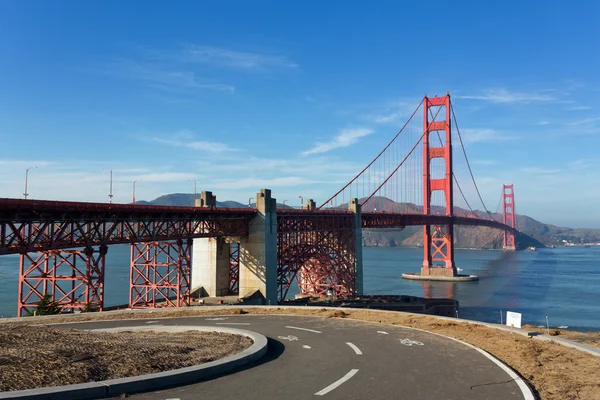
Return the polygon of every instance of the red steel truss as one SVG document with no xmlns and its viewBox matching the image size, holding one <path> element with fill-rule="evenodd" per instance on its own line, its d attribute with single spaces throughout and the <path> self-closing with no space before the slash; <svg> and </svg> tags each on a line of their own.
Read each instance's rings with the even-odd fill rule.
<svg viewBox="0 0 600 400">
<path fill-rule="evenodd" d="M 100 245 L 162 241 L 202 237 L 233 236 L 248 236 L 248 221 L 257 213 L 255 209 L 240 209 L 154 206 L 64 202 L 9 199 L 0 199 L 0 255 Z"/>
<path fill-rule="evenodd" d="M 192 239 L 187 239 L 174 242 L 135 243 L 131 245 L 130 296 L 129 308 L 179 307 L 188 306 L 190 302 L 190 275 Z"/>
<path fill-rule="evenodd" d="M 239 242 L 232 242 L 230 245 L 230 252 L 229 275 L 230 280 L 229 289 L 230 293 L 239 293 Z"/>
<path fill-rule="evenodd" d="M 278 283 L 279 297 L 280 301 L 286 298 L 290 287 L 293 281 L 297 281 L 301 293 L 325 294 L 330 287 L 336 296 L 351 296 L 356 292 L 355 271 L 355 247 L 354 214 L 342 211 L 336 212 L 279 210 L 277 219 Z"/>
<path fill-rule="evenodd" d="M 444 97 L 424 98 L 423 173 L 424 200 L 423 209 L 423 214 L 431 214 L 431 199 L 433 191 L 442 191 L 445 199 L 445 216 L 452 216 L 453 210 L 453 184 L 451 130 L 451 114 L 450 95 Z M 428 275 L 431 267 L 441 264 L 446 268 L 451 268 L 455 273 L 453 231 L 453 223 L 442 225 L 424 225 L 424 256 L 422 274 Z M 443 178 L 431 178 L 431 160 L 436 159 L 444 159 L 445 169 L 445 174 Z M 437 147 L 430 146 L 431 142 L 430 133 L 438 134 L 441 130 L 445 136 L 441 146 Z M 435 119 L 431 108 L 445 107 L 445 120 Z"/>
<path fill-rule="evenodd" d="M 84 250 L 50 250 L 37 253 L 28 253 L 20 255 L 20 267 L 18 316 L 32 314 L 43 297 L 48 295 L 60 305 L 61 312 L 72 312 L 76 310 L 95 309 L 102 311 L 103 307 L 103 297 L 105 262 L 105 256 L 107 252 L 107 246 L 102 246 L 97 250 L 87 246 Z"/>
<path fill-rule="evenodd" d="M 503 245 L 504 249 L 511 250 L 515 250 L 515 240 L 516 218 L 514 196 L 514 189 L 512 184 L 510 185 L 503 185 L 502 195 L 503 213 L 503 223 L 514 229 L 510 230 L 504 230 L 504 240 Z"/>
</svg>

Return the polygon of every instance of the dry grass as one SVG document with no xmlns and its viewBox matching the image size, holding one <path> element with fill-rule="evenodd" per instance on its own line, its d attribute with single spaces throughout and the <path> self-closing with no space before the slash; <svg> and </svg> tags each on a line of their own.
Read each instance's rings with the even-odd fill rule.
<svg viewBox="0 0 600 400">
<path fill-rule="evenodd" d="M 365 321 L 412 327 L 442 334 L 468 342 L 489 352 L 516 370 L 536 392 L 541 400 L 563 400 L 567 399 L 600 400 L 600 358 L 586 353 L 551 342 L 544 342 L 488 327 L 457 321 L 449 321 L 423 315 L 400 313 L 386 313 L 354 309 L 336 310 L 326 309 L 252 308 L 212 309 L 208 307 L 191 308 L 180 310 L 163 310 L 151 313 L 143 312 L 121 312 L 98 314 L 81 314 L 74 318 L 70 316 L 52 318 L 51 322 L 71 322 L 93 320 L 137 319 L 142 318 L 175 317 L 203 315 L 268 314 L 289 314 L 313 316 L 350 318 Z M 45 319 L 37 323 L 50 323 Z"/>
<path fill-rule="evenodd" d="M 251 339 L 242 336 L 220 333 L 191 331 L 167 335 L 153 332 L 93 332 L 18 324 L 0 324 L 0 391 L 18 390 L 49 386 L 56 386 L 134 376 L 190 366 L 212 361 L 241 351 L 252 344 Z"/>
</svg>

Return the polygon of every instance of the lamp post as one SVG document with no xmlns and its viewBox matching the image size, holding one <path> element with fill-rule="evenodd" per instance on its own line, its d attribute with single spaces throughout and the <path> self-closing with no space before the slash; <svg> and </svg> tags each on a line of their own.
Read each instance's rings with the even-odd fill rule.
<svg viewBox="0 0 600 400">
<path fill-rule="evenodd" d="M 26 168 L 25 188 L 24 193 L 24 198 L 26 201 L 28 194 L 28 173 L 30 169 L 34 169 L 38 167 L 34 166 L 32 167 L 30 167 Z"/>
<path fill-rule="evenodd" d="M 196 187 L 197 181 L 195 180 L 188 180 L 188 182 L 193 182 L 194 184 L 194 189 L 193 202 L 195 206 L 195 201 L 197 197 L 197 191 Z"/>
<path fill-rule="evenodd" d="M 251 197 L 249 198 L 248 207 L 251 208 L 251 203 L 254 198 L 255 197 Z"/>
<path fill-rule="evenodd" d="M 135 194 L 136 188 L 136 182 L 140 182 L 142 180 L 134 180 L 133 183 L 133 192 L 132 201 L 134 205 L 136 202 L 136 198 Z"/>
<path fill-rule="evenodd" d="M 111 169 L 109 170 L 110 174 L 110 184 L 109 199 L 109 203 L 112 204 L 113 194 L 113 170 Z M 107 169 L 103 167 L 102 170 L 107 170 Z"/>
<path fill-rule="evenodd" d="M 300 207 L 301 209 L 304 203 L 303 198 L 304 197 L 300 195 L 297 197 L 301 199 L 301 207 Z"/>
</svg>

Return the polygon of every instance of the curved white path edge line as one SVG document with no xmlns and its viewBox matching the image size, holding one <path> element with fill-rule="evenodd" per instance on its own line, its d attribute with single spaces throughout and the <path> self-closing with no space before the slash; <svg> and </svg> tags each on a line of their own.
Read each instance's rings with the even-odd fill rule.
<svg viewBox="0 0 600 400">
<path fill-rule="evenodd" d="M 429 331 L 417 328 L 400 326 L 403 328 L 411 329 L 453 340 L 467 346 L 477 351 L 489 359 L 508 374 L 517 384 L 521 391 L 523 395 L 525 400 L 535 400 L 535 398 L 529 387 L 511 368 L 495 357 L 484 350 L 473 345 L 458 339 L 452 337 Z"/>
<path fill-rule="evenodd" d="M 320 396 L 322 396 L 326 394 L 335 389 L 353 377 L 359 370 L 357 369 L 351 369 L 346 375 L 330 385 L 315 394 L 315 395 Z"/>
</svg>

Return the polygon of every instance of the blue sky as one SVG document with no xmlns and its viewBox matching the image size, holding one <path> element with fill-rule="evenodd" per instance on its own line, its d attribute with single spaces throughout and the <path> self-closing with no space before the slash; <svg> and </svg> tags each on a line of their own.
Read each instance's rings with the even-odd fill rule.
<svg viewBox="0 0 600 400">
<path fill-rule="evenodd" d="M 31 198 L 90 201 L 107 201 L 109 172 L 100 168 L 113 169 L 115 202 L 129 202 L 134 180 L 138 180 L 137 199 L 152 199 L 162 194 L 193 191 L 192 179 L 197 180 L 198 190 L 212 190 L 220 200 L 233 199 L 244 203 L 262 187 L 271 188 L 279 201 L 299 202 L 298 194 L 321 202 L 362 169 L 399 129 L 423 96 L 450 92 L 478 184 L 488 206 L 495 209 L 503 183 L 515 183 L 517 211 L 556 225 L 600 227 L 600 155 L 600 77 L 599 24 L 600 7 L 597 2 L 436 2 L 234 2 L 1 1 L 0 6 L 0 184 L 0 197 L 22 197 L 26 167 L 37 166 L 30 174 L 29 191 Z"/>
</svg>

